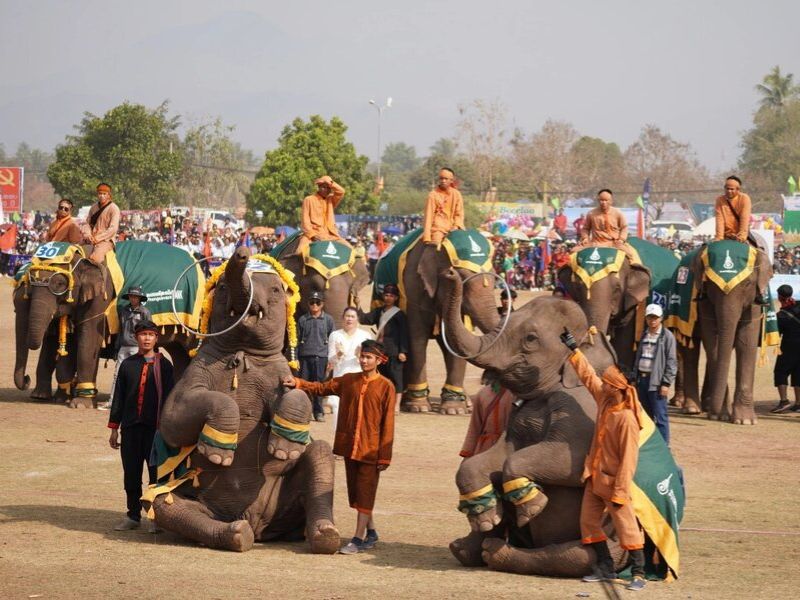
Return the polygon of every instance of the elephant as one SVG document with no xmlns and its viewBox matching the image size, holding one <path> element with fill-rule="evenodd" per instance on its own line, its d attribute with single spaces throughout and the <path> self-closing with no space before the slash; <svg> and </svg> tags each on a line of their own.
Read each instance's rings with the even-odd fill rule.
<svg viewBox="0 0 800 600">
<path fill-rule="evenodd" d="M 456 483 L 462 498 L 459 508 L 468 515 L 471 533 L 450 543 L 450 551 L 465 567 L 487 565 L 493 569 L 524 574 L 572 577 L 588 574 L 595 560 L 593 548 L 581 544 L 579 522 L 584 461 L 593 436 L 596 404 L 566 360 L 569 352 L 559 337 L 565 327 L 580 340 L 580 348 L 598 372 L 615 363 L 615 356 L 604 335 L 592 335 L 586 316 L 576 302 L 554 297 L 537 297 L 511 314 L 506 329 L 500 327 L 480 337 L 471 334 L 461 322 L 463 289 L 460 276 L 453 270 L 442 272 L 440 287 L 448 292 L 444 315 L 449 340 L 456 352 L 473 356 L 471 363 L 496 373 L 501 384 L 517 396 L 503 437 L 487 451 L 464 460 L 456 473 Z M 626 562 L 626 554 L 611 534 L 608 544 L 617 569 Z M 501 502 L 494 490 L 509 490 Z M 524 495 L 515 494 L 523 484 Z"/>
<path fill-rule="evenodd" d="M 428 340 L 435 337 L 444 357 L 447 372 L 445 384 L 441 392 L 440 412 L 447 415 L 466 414 L 467 408 L 463 385 L 466 367 L 466 361 L 447 352 L 441 334 L 435 334 L 435 328 L 448 299 L 448 291 L 439 287 L 439 273 L 451 267 L 451 259 L 444 248 L 418 243 L 408 252 L 402 277 L 400 306 L 407 312 L 410 342 L 410 350 L 404 371 L 404 378 L 406 387 L 401 408 L 408 412 L 429 412 L 431 408 L 428 398 L 429 393 L 426 370 L 426 359 Z M 466 282 L 462 310 L 482 331 L 490 331 L 500 322 L 494 292 L 494 278 L 489 273 L 473 277 Z M 462 282 L 476 273 L 464 268 L 455 268 Z"/>
<path fill-rule="evenodd" d="M 72 254 L 69 264 L 45 266 L 50 270 L 36 268 L 38 263 L 33 263 L 14 291 L 16 341 L 15 384 L 19 390 L 29 389 L 30 377 L 25 373 L 29 350 L 41 349 L 36 371 L 36 385 L 30 397 L 40 400 L 50 400 L 52 396 L 51 382 L 54 370 L 58 386 L 54 400 L 69 402 L 70 407 L 87 406 L 94 404 L 97 392 L 95 384 L 101 350 L 114 346 L 115 338 L 109 334 L 104 312 L 115 300 L 115 291 L 111 276 L 104 277 L 101 269 L 89 261 L 76 249 Z M 188 349 L 194 344 L 194 336 L 172 327 L 159 337 L 159 346 L 167 350 L 174 364 L 176 379 L 183 372 L 189 361 Z M 66 334 L 66 355 L 59 355 L 59 327 L 63 316 L 71 323 L 73 331 Z M 69 272 L 74 286 L 69 288 Z M 75 390 L 71 389 L 75 380 L 78 384 Z M 87 246 L 83 254 L 89 255 Z"/>
<path fill-rule="evenodd" d="M 287 329 L 287 308 L 289 300 L 280 275 L 267 267 L 248 272 L 249 249 L 240 246 L 227 263 L 215 288 L 208 332 L 219 332 L 241 320 L 233 330 L 207 339 L 166 400 L 160 418 L 159 434 L 169 447 L 192 450 L 188 456 L 195 473 L 195 485 L 167 486 L 171 494 L 152 487 L 143 497 L 143 506 L 151 508 L 157 525 L 212 548 L 246 552 L 256 541 L 309 539 L 312 553 L 336 553 L 340 540 L 332 516 L 334 459 L 328 442 L 307 439 L 312 405 L 303 391 L 293 390 L 283 394 L 282 379 L 290 375 L 290 368 L 282 352 Z"/>
<path fill-rule="evenodd" d="M 333 317 L 337 330 L 343 326 L 342 320 L 344 309 L 350 306 L 356 306 L 359 291 L 368 284 L 370 278 L 366 265 L 362 257 L 355 257 L 349 270 L 327 278 L 315 268 L 305 265 L 302 257 L 295 254 L 300 238 L 298 234 L 294 239 L 288 239 L 286 243 L 275 248 L 271 254 L 274 258 L 278 259 L 283 266 L 295 275 L 295 279 L 300 287 L 301 298 L 308 298 L 312 292 L 320 292 L 324 298 L 324 310 Z M 307 312 L 307 306 L 303 303 L 298 303 L 295 319 Z M 314 242 L 314 244 L 327 244 L 327 242 Z"/>
<path fill-rule="evenodd" d="M 761 319 L 761 306 L 755 303 L 758 291 L 766 289 L 772 276 L 772 268 L 763 251 L 756 252 L 756 258 L 751 273 L 726 292 L 707 273 L 703 260 L 703 252 L 723 248 L 720 244 L 743 244 L 724 240 L 710 243 L 704 250 L 697 253 L 691 263 L 691 271 L 700 293 L 697 309 L 700 336 L 707 360 L 707 384 L 709 388 L 705 408 L 711 420 L 729 420 L 736 424 L 753 424 L 757 422 L 753 401 L 753 388 Z M 736 385 L 731 403 L 726 402 L 730 364 L 734 350 L 736 355 Z M 684 411 L 691 413 L 700 411 L 690 393 L 685 400 Z M 694 364 L 685 362 L 687 376 L 697 380 L 696 374 L 689 374 L 694 368 Z"/>
<path fill-rule="evenodd" d="M 609 335 L 621 365 L 630 370 L 634 359 L 634 345 L 636 341 L 636 314 L 638 306 L 647 299 L 651 285 L 651 272 L 647 266 L 631 263 L 630 259 L 626 256 L 618 272 L 608 274 L 603 278 L 595 282 L 587 289 L 586 284 L 574 274 L 571 266 L 567 265 L 558 270 L 557 277 L 568 293 L 581 307 L 586 314 L 590 325 L 594 325 L 599 331 Z"/>
</svg>

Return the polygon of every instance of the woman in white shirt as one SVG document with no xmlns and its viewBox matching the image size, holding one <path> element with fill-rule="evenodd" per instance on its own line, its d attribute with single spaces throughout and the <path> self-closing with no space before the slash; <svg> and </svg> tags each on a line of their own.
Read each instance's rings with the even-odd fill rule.
<svg viewBox="0 0 800 600">
<path fill-rule="evenodd" d="M 356 309 L 348 306 L 343 313 L 343 328 L 334 331 L 330 334 L 328 346 L 329 350 L 328 363 L 328 368 L 334 378 L 348 373 L 357 373 L 362 371 L 359 361 L 359 350 L 363 341 L 374 338 L 371 334 L 359 327 L 358 314 Z M 327 401 L 334 415 L 338 413 L 339 396 L 327 396 Z"/>
</svg>

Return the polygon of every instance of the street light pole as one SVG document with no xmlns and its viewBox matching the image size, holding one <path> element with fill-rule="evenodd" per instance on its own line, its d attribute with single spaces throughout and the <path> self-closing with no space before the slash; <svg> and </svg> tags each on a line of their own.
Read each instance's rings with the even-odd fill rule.
<svg viewBox="0 0 800 600">
<path fill-rule="evenodd" d="M 375 107 L 378 112 L 378 131 L 377 154 L 377 181 L 380 186 L 381 177 L 382 155 L 381 156 L 382 142 L 381 132 L 382 124 L 382 119 L 383 111 L 391 107 L 392 103 L 392 98 L 388 97 L 385 104 L 382 106 L 378 105 L 374 99 L 372 99 L 368 102 Z"/>
</svg>

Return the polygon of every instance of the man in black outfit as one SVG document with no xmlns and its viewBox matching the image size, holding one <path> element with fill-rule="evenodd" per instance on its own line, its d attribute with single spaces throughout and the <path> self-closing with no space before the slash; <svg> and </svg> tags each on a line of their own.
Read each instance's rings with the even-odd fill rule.
<svg viewBox="0 0 800 600">
<path fill-rule="evenodd" d="M 298 355 L 300 366 L 300 378 L 307 381 L 316 382 L 321 382 L 325 380 L 327 373 L 328 351 L 328 342 L 330 335 L 335 330 L 335 324 L 332 316 L 324 312 L 324 300 L 321 292 L 315 291 L 310 294 L 308 302 L 308 312 L 300 317 L 297 322 L 298 340 Z M 315 420 L 319 422 L 324 422 L 324 413 L 321 396 L 312 395 L 312 410 Z"/>
<path fill-rule="evenodd" d="M 800 304 L 797 304 L 793 298 L 793 289 L 790 285 L 784 284 L 777 289 L 778 299 L 781 307 L 777 314 L 778 327 L 781 338 L 780 353 L 777 358 L 774 369 L 774 384 L 778 389 L 780 401 L 770 412 L 776 414 L 784 413 L 789 411 L 800 412 Z M 790 375 L 794 389 L 795 402 L 792 406 L 788 399 L 788 387 Z"/>
<path fill-rule="evenodd" d="M 365 314 L 359 311 L 359 317 L 362 324 L 377 326 L 376 340 L 382 344 L 388 359 L 386 363 L 379 365 L 378 370 L 380 374 L 388 378 L 395 385 L 396 397 L 395 413 L 399 412 L 404 387 L 403 382 L 403 371 L 409 349 L 409 335 L 407 317 L 397 305 L 399 298 L 399 288 L 393 284 L 385 284 L 383 292 L 384 307 L 378 307 Z"/>
<path fill-rule="evenodd" d="M 127 498 L 127 517 L 113 528 L 117 531 L 125 531 L 139 528 L 141 519 L 142 465 L 148 463 L 154 436 L 158 427 L 160 412 L 164 401 L 174 386 L 173 366 L 170 361 L 155 350 L 158 339 L 158 328 L 151 320 L 137 322 L 135 329 L 138 353 L 124 360 L 121 364 L 113 397 L 108 425 L 111 430 L 109 444 L 114 449 L 120 448 L 124 475 L 124 487 Z M 156 484 L 156 467 L 148 465 L 149 483 Z M 151 523 L 151 533 L 157 532 L 155 524 Z M 122 440 L 120 445 L 119 436 L 122 429 Z"/>
</svg>

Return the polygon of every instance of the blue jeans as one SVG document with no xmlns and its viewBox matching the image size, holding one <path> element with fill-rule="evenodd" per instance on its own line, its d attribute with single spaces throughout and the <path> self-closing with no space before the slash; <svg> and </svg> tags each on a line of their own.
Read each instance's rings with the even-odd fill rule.
<svg viewBox="0 0 800 600">
<path fill-rule="evenodd" d="M 327 364 L 328 360 L 327 357 L 306 356 L 299 357 L 300 367 L 300 377 L 306 381 L 317 382 L 325 381 Z M 323 414 L 322 399 L 320 396 L 309 394 L 311 398 L 313 415 L 316 417 Z"/>
<path fill-rule="evenodd" d="M 656 427 L 661 434 L 665 442 L 669 447 L 670 441 L 669 425 L 666 396 L 661 396 L 658 389 L 650 392 L 650 379 L 649 374 L 644 374 L 640 373 L 637 378 L 637 389 L 640 402 L 648 415 L 655 423 Z"/>
</svg>

